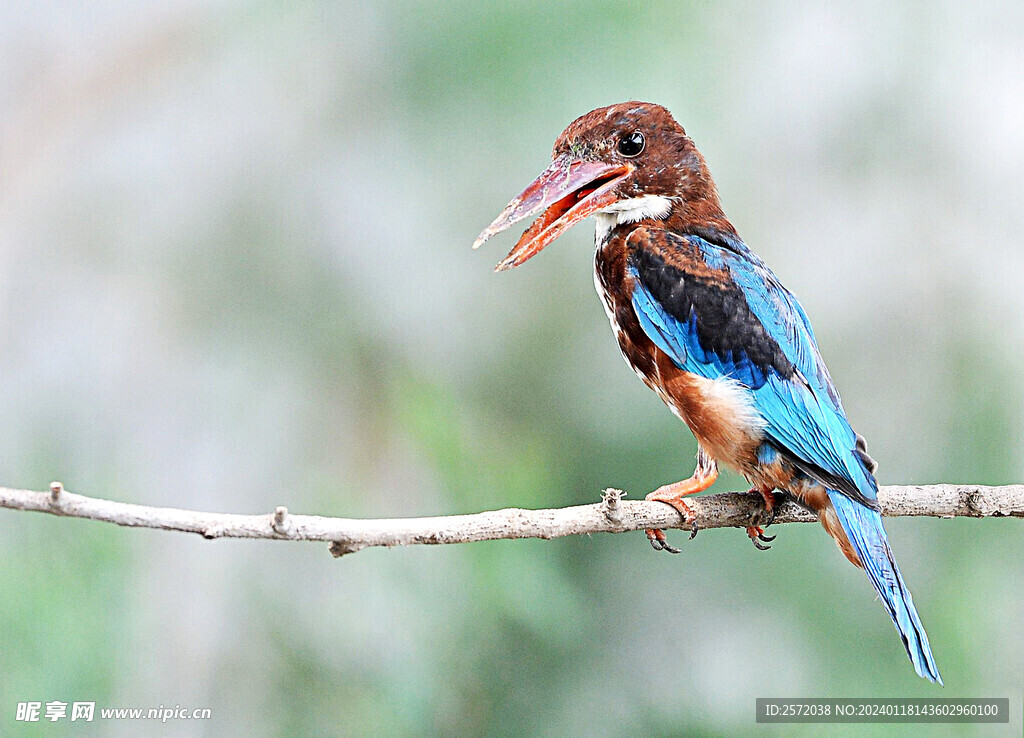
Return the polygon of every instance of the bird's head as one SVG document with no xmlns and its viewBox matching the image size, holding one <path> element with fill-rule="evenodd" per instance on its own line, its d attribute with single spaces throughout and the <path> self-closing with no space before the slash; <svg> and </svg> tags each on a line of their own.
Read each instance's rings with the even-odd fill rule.
<svg viewBox="0 0 1024 738">
<path fill-rule="evenodd" d="M 510 253 L 495 269 L 501 271 L 518 266 L 536 254 L 574 224 L 592 214 L 606 220 L 607 226 L 650 219 L 667 219 L 676 207 L 711 199 L 717 208 L 717 198 L 703 159 L 683 129 L 665 108 L 655 104 L 632 101 L 597 109 L 577 119 L 555 141 L 551 165 L 523 190 L 479 236 L 473 245 L 475 249 L 490 237 L 531 216 L 541 213 L 521 237 Z"/>
</svg>

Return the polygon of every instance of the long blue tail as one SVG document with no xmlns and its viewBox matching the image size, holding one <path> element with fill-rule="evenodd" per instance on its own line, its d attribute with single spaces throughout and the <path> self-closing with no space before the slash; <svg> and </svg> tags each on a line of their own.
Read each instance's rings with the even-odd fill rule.
<svg viewBox="0 0 1024 738">
<path fill-rule="evenodd" d="M 829 490 L 828 495 L 851 544 L 864 566 L 865 571 L 893 621 L 918 675 L 941 685 L 942 681 L 933 657 L 927 636 L 913 603 L 912 597 L 904 582 L 887 541 L 880 514 L 838 492 Z"/>
</svg>

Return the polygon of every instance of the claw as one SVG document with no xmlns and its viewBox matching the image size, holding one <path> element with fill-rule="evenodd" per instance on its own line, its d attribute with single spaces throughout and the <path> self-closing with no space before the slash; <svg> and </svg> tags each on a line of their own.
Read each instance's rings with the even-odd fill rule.
<svg viewBox="0 0 1024 738">
<path fill-rule="evenodd" d="M 657 551 L 664 551 L 669 553 L 678 554 L 682 551 L 668 544 L 663 530 L 659 529 L 647 529 L 645 532 L 653 548 Z"/>
<path fill-rule="evenodd" d="M 758 526 L 752 525 L 747 527 L 746 531 L 748 536 L 755 547 L 760 550 L 769 550 L 772 546 L 766 546 L 761 543 L 761 541 L 769 542 L 775 539 L 775 536 L 768 537 L 764 536 L 764 530 Z"/>
<path fill-rule="evenodd" d="M 770 526 L 775 520 L 779 505 L 775 495 L 771 490 L 767 490 L 754 486 L 749 492 L 760 494 L 764 503 L 764 510 L 759 513 L 752 515 L 752 522 L 763 522 L 764 527 Z M 752 525 L 747 527 L 747 533 L 756 547 L 761 550 L 767 550 L 771 546 L 762 546 L 760 542 L 773 542 L 777 536 L 765 536 L 763 528 L 759 525 Z"/>
<path fill-rule="evenodd" d="M 647 529 L 645 532 L 655 551 L 665 551 L 669 553 L 678 554 L 682 551 L 667 543 L 664 531 L 660 529 Z M 691 523 L 689 540 L 691 540 L 696 536 L 699 529 L 695 519 Z"/>
</svg>

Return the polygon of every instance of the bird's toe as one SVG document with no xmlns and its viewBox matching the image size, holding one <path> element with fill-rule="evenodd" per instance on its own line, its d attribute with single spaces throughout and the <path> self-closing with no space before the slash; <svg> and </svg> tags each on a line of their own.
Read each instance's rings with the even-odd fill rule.
<svg viewBox="0 0 1024 738">
<path fill-rule="evenodd" d="M 747 534 L 754 546 L 760 550 L 769 550 L 772 546 L 766 546 L 761 542 L 770 542 L 774 540 L 776 536 L 765 536 L 763 528 L 756 525 L 751 525 L 746 528 Z"/>
<path fill-rule="evenodd" d="M 682 551 L 674 547 L 667 543 L 666 537 L 664 531 L 660 529 L 646 529 L 645 532 L 653 548 L 657 551 L 664 551 L 669 553 L 678 554 Z"/>
</svg>

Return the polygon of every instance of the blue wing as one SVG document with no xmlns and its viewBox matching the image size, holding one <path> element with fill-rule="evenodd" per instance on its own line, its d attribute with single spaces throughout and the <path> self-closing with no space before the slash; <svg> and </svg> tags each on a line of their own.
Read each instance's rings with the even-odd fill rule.
<svg viewBox="0 0 1024 738">
<path fill-rule="evenodd" d="M 808 474 L 870 507 L 876 507 L 876 483 L 857 447 L 857 437 L 846 418 L 839 396 L 820 355 L 807 317 L 795 297 L 782 286 L 772 272 L 736 238 L 721 233 L 716 242 L 694 235 L 682 236 L 665 231 L 642 228 L 630 235 L 629 274 L 635 281 L 631 302 L 644 331 L 680 368 L 707 378 L 732 377 L 750 389 L 753 403 L 766 422 L 765 436 Z"/>
<path fill-rule="evenodd" d="M 893 621 L 918 675 L 942 684 L 924 628 L 888 544 L 877 506 L 877 485 L 869 468 L 871 464 L 846 418 L 839 396 L 820 356 L 809 321 L 796 298 L 781 285 L 771 271 L 736 238 L 722 233 L 682 236 L 642 227 L 630 235 L 629 275 L 634 279 L 632 306 L 645 333 L 682 369 L 708 378 L 731 377 L 748 388 L 754 406 L 766 421 L 765 437 L 801 469 L 824 484 L 846 537 Z"/>
</svg>

